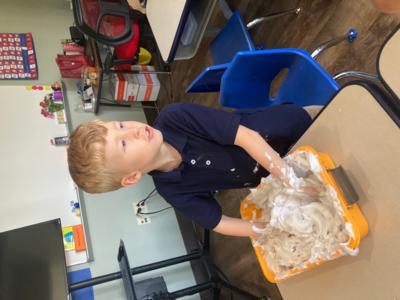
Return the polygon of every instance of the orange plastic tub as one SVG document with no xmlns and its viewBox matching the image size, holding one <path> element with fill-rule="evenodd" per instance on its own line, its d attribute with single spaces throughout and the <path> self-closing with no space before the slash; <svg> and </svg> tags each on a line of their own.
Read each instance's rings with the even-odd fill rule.
<svg viewBox="0 0 400 300">
<path fill-rule="evenodd" d="M 301 146 L 294 151 L 308 151 L 314 153 L 318 158 L 322 168 L 321 176 L 324 182 L 332 186 L 335 190 L 344 212 L 344 221 L 351 223 L 354 234 L 354 238 L 351 238 L 347 246 L 351 249 L 358 249 L 361 239 L 367 235 L 368 231 L 368 225 L 357 204 L 348 205 L 344 196 L 340 188 L 335 181 L 333 177 L 327 170 L 336 168 L 332 160 L 327 154 L 319 152 L 309 146 Z M 315 263 L 309 263 L 305 269 L 292 269 L 286 277 L 277 279 L 275 273 L 269 268 L 264 256 L 264 252 L 262 248 L 256 245 L 254 249 L 264 275 L 268 281 L 275 283 L 283 281 L 295 275 L 311 269 L 327 261 L 325 260 L 321 260 Z M 262 208 L 257 207 L 255 204 L 248 204 L 252 196 L 250 193 L 241 203 L 240 210 L 242 219 L 251 220 L 255 216 L 256 220 L 262 217 Z M 342 256 L 342 252 L 338 250 L 333 256 L 334 259 Z M 256 188 L 261 188 L 265 183 Z"/>
</svg>

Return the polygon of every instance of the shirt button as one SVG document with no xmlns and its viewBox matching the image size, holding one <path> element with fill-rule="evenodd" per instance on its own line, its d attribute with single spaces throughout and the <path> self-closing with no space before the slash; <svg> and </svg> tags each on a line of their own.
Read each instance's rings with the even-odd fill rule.
<svg viewBox="0 0 400 300">
<path fill-rule="evenodd" d="M 194 159 L 193 159 L 189 162 L 193 165 L 197 164 L 196 163 L 196 160 Z"/>
<path fill-rule="evenodd" d="M 206 163 L 207 166 L 211 165 L 211 161 L 209 160 L 207 160 Z"/>
</svg>

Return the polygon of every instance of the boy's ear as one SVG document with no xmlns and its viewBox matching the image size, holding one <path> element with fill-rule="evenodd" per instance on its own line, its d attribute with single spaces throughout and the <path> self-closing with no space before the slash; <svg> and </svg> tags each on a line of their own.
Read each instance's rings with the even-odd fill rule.
<svg viewBox="0 0 400 300">
<path fill-rule="evenodd" d="M 135 171 L 125 176 L 121 179 L 121 186 L 123 187 L 127 187 L 132 185 L 138 182 L 140 179 L 142 175 L 143 174 L 139 171 Z"/>
</svg>

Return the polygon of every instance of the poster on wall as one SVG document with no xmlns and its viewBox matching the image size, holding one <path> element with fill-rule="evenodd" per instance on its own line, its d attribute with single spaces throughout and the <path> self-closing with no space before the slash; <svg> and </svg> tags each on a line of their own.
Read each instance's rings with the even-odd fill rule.
<svg viewBox="0 0 400 300">
<path fill-rule="evenodd" d="M 31 33 L 0 33 L 0 80 L 19 80 L 28 79 L 26 80 L 38 79 L 38 70 L 36 56 L 33 39 Z"/>
</svg>

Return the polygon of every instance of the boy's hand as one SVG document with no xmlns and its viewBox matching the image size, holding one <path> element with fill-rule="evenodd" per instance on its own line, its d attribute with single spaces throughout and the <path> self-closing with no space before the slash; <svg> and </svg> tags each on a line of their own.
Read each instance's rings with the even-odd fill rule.
<svg viewBox="0 0 400 300">
<path fill-rule="evenodd" d="M 253 237 L 257 237 L 264 233 L 265 229 L 265 228 L 267 224 L 268 223 L 264 222 L 253 221 L 252 224 L 252 229 L 254 233 L 254 234 L 250 235 Z"/>
<path fill-rule="evenodd" d="M 301 168 L 292 163 L 290 165 L 285 162 L 285 170 L 284 174 L 286 175 L 281 178 L 286 185 L 293 188 L 297 191 L 308 195 L 313 198 L 317 198 L 322 190 L 323 188 L 321 184 L 310 177 L 313 174 L 311 170 L 307 169 Z"/>
<path fill-rule="evenodd" d="M 234 218 L 223 215 L 219 223 L 213 230 L 219 233 L 226 235 L 234 236 L 249 237 L 256 237 L 260 235 L 263 231 L 265 227 L 266 223 L 262 222 L 252 222 L 238 218 Z"/>
<path fill-rule="evenodd" d="M 319 196 L 320 192 L 320 188 L 312 186 L 303 186 L 305 187 L 300 187 L 299 190 L 301 192 L 308 195 L 312 198 L 317 198 Z"/>
</svg>

